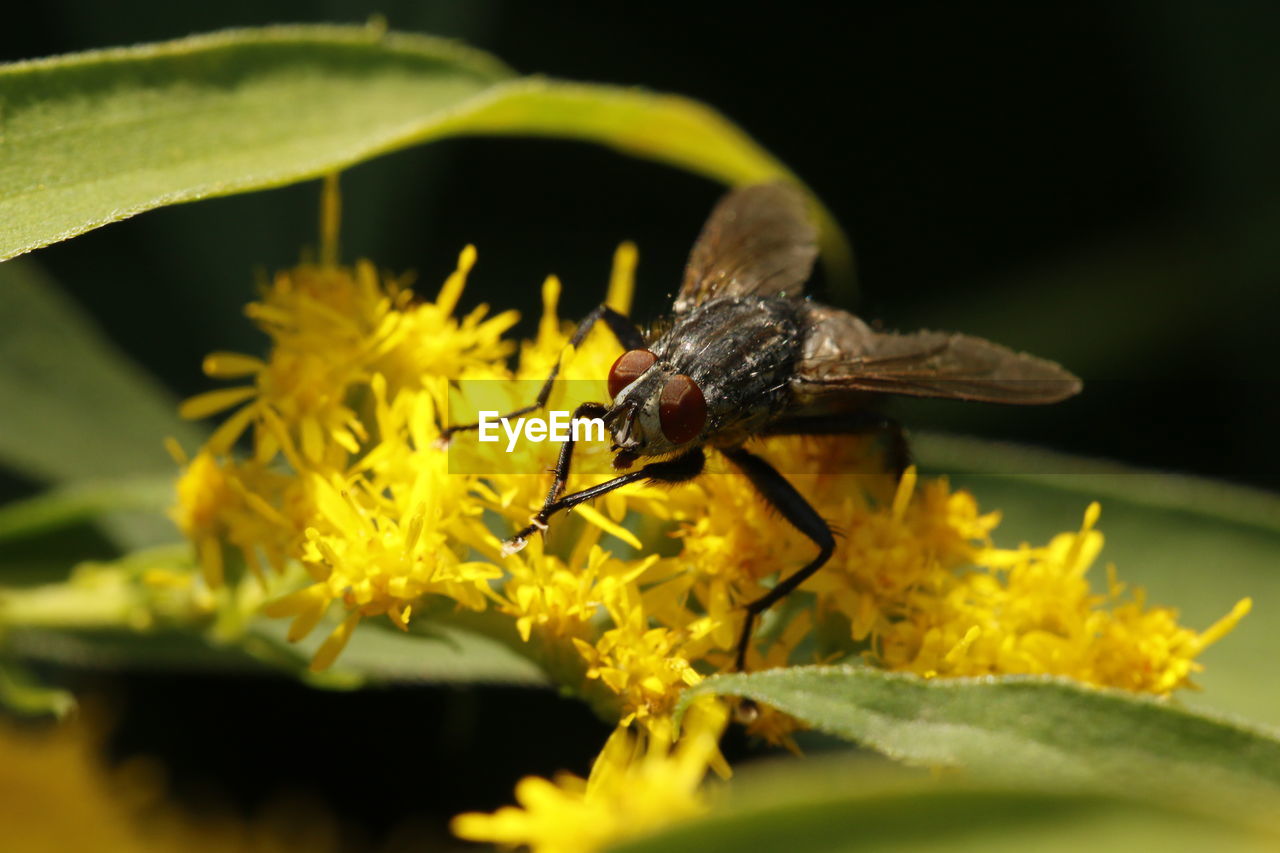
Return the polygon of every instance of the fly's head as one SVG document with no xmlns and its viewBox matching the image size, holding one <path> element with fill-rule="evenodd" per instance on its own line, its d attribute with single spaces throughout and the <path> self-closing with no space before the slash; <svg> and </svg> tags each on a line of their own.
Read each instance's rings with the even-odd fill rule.
<svg viewBox="0 0 1280 853">
<path fill-rule="evenodd" d="M 614 401 L 604 419 L 611 434 L 615 452 L 614 467 L 627 468 L 638 458 L 677 453 L 697 446 L 706 436 L 708 422 L 707 403 L 702 390 L 689 376 L 663 367 L 650 350 L 638 349 L 626 352 L 616 360 L 609 374 L 609 392 Z"/>
</svg>

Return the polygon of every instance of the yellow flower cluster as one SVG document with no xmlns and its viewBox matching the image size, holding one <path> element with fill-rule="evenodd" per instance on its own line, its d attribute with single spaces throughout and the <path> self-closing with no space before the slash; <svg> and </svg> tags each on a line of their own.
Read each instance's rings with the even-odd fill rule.
<svg viewBox="0 0 1280 853">
<path fill-rule="evenodd" d="M 1009 550 L 985 548 L 973 558 L 981 570 L 941 575 L 913 593 L 911 611 L 888 627 L 881 639 L 881 657 L 886 666 L 929 676 L 957 676 L 1003 674 L 1066 674 L 1083 682 L 1163 695 L 1189 684 L 1191 674 L 1201 669 L 1194 657 L 1227 632 L 1251 609 L 1247 598 L 1205 632 L 1198 633 L 1177 625 L 1177 612 L 1167 607 L 1146 607 L 1144 591 L 1137 588 L 1130 599 L 1109 566 L 1109 590 L 1104 596 L 1092 593 L 1085 575 L 1103 546 L 1102 534 L 1093 529 L 1101 510 L 1096 502 L 1088 508 L 1080 532 L 1059 534 L 1046 547 Z"/>
<path fill-rule="evenodd" d="M 520 527 L 545 496 L 547 469 L 554 465 L 555 443 L 523 443 L 509 456 L 463 432 L 448 450 L 439 446 L 442 424 L 469 421 L 479 408 L 514 408 L 529 402 L 531 383 L 563 358 L 562 377 L 550 405 L 565 410 L 586 399 L 607 400 L 604 378 L 620 347 L 607 333 L 593 333 L 576 352 L 564 353 L 571 328 L 556 317 L 560 282 L 548 279 L 538 337 L 520 347 L 516 372 L 506 362 L 517 347 L 503 336 L 517 319 L 510 312 L 491 317 L 483 305 L 458 320 L 453 314 L 476 256 L 470 246 L 432 303 L 363 262 L 354 268 L 308 265 L 277 275 L 247 312 L 272 339 L 267 359 L 217 353 L 205 362 L 209 375 L 253 382 L 193 397 L 182 410 L 193 418 L 238 405 L 182 474 L 175 518 L 194 543 L 210 584 L 221 582 L 229 552 L 258 574 L 297 560 L 313 581 L 269 603 L 268 615 L 292 618 L 291 639 L 307 636 L 340 602 L 342 618 L 312 662 L 318 670 L 333 662 L 361 618 L 384 614 L 401 629 L 434 597 L 473 611 L 494 608 L 512 618 L 520 634 L 571 688 L 609 697 L 619 719 L 652 727 L 668 719 L 682 688 L 730 665 L 745 603 L 762 596 L 777 577 L 811 559 L 814 547 L 761 501 L 744 478 L 722 468 L 677 487 L 630 486 L 555 522 L 550 538 L 504 560 L 493 516 Z M 1092 594 L 1085 576 L 1101 545 L 1094 507 L 1079 533 L 1063 534 L 1044 548 L 998 549 L 990 539 L 999 519 L 941 480 L 919 483 L 913 470 L 898 483 L 882 472 L 874 444 L 850 437 L 775 438 L 752 448 L 769 459 L 842 534 L 831 563 L 801 587 L 798 603 L 769 615 L 747 660 L 754 669 L 856 654 L 879 666 L 928 676 L 1050 672 L 1104 685 L 1164 694 L 1189 682 L 1198 652 L 1242 617 L 1245 604 L 1203 635 L 1181 627 L 1169 609 L 1145 607 L 1140 591 L 1127 602 L 1114 579 L 1107 595 Z M 584 488 L 607 479 L 608 442 L 584 444 L 567 488 Z M 630 305 L 635 249 L 624 245 L 617 255 L 608 301 L 623 311 Z M 489 473 L 451 473 L 451 465 L 486 455 Z M 765 715 L 757 729 L 784 740 L 787 726 Z M 249 446 L 238 457 L 232 449 L 247 432 Z"/>
<path fill-rule="evenodd" d="M 469 246 L 433 302 L 364 263 L 353 268 L 308 265 L 277 275 L 247 312 L 272 339 L 267 359 L 222 353 L 205 361 L 210 376 L 247 382 L 188 400 L 182 411 L 193 418 L 238 406 L 184 468 L 174 518 L 192 541 L 211 586 L 241 563 L 264 579 L 297 562 L 311 579 L 265 605 L 267 615 L 292 619 L 288 637 L 299 641 L 337 610 L 341 617 L 311 662 L 316 670 L 331 665 L 364 617 L 384 615 L 401 629 L 433 602 L 504 614 L 551 676 L 621 722 L 589 779 L 525 780 L 516 791 L 523 808 L 458 818 L 459 834 L 548 850 L 578 850 L 700 810 L 699 787 L 724 719 L 706 716 L 673 748 L 672 713 L 684 688 L 731 666 L 746 603 L 764 595 L 777 578 L 811 560 L 815 549 L 725 464 L 677 487 L 634 484 L 555 521 L 545 540 L 537 536 L 521 553 L 503 557 L 500 538 L 525 524 L 546 493 L 552 468 L 556 444 L 523 442 L 510 455 L 463 432 L 441 447 L 443 425 L 471 422 L 480 409 L 512 410 L 526 404 L 558 359 L 563 370 L 549 407 L 560 410 L 608 398 L 604 378 L 621 349 L 607 333 L 594 333 L 574 352 L 565 351 L 572 329 L 555 315 L 561 285 L 552 277 L 543 287 L 544 313 L 535 339 L 517 346 L 505 337 L 516 317 L 479 307 L 460 319 L 454 313 L 476 254 Z M 1128 596 L 1113 574 L 1106 594 L 1091 592 L 1086 573 L 1101 549 L 1097 506 L 1090 507 L 1080 531 L 1060 535 L 1044 547 L 997 548 L 991 538 L 1000 518 L 942 479 L 920 482 L 912 469 L 898 482 L 884 472 L 873 441 L 848 437 L 793 437 L 757 442 L 751 449 L 772 462 L 840 534 L 832 561 L 764 619 L 746 660 L 752 670 L 859 655 L 867 664 L 928 676 L 1035 673 L 1070 676 L 1089 683 L 1162 694 L 1187 685 L 1198 654 L 1248 612 L 1247 601 L 1202 634 L 1180 626 L 1172 610 L 1146 606 L 1141 589 Z M 608 479 L 608 443 L 582 443 L 569 491 Z M 635 253 L 620 248 L 607 300 L 620 311 L 629 308 Z M 796 722 L 764 707 L 749 730 L 788 746 Z"/>
<path fill-rule="evenodd" d="M 493 562 L 466 559 L 472 547 L 495 551 L 469 480 L 447 476 L 445 457 L 434 445 L 451 378 L 492 374 L 514 348 L 503 336 L 517 318 L 511 312 L 489 318 L 483 305 L 459 320 L 452 315 L 476 253 L 469 246 L 434 302 L 421 301 L 398 280 L 384 278 L 367 262 L 352 269 L 306 265 L 278 275 L 246 312 L 273 340 L 268 360 L 221 352 L 206 359 L 205 372 L 217 378 L 251 378 L 254 384 L 208 392 L 185 402 L 181 413 L 195 418 L 241 404 L 183 471 L 175 519 L 195 544 L 208 581 L 220 583 L 228 544 L 257 573 L 265 562 L 277 570 L 297 559 L 315 582 L 268 605 L 268 615 L 293 617 L 289 637 L 300 640 L 318 625 L 334 601 L 342 600 L 349 613 L 315 656 L 314 667 L 321 670 L 334 661 L 361 616 L 383 614 L 404 628 L 416 602 L 429 595 L 443 595 L 471 609 L 483 609 L 490 582 L 502 572 Z M 252 447 L 243 460 L 232 458 L 231 449 L 251 426 Z"/>
<path fill-rule="evenodd" d="M 729 771 L 717 747 L 728 718 L 725 707 L 719 703 L 700 701 L 690 707 L 680 738 L 673 745 L 670 727 L 662 727 L 639 737 L 625 727 L 618 727 L 594 763 L 588 780 L 564 773 L 553 781 L 528 776 L 517 784 L 515 795 L 521 807 L 505 807 L 490 815 L 474 813 L 459 815 L 453 822 L 454 832 L 463 838 L 512 846 L 525 845 L 534 853 L 589 853 L 610 844 L 655 832 L 665 826 L 700 815 L 707 810 L 707 795 L 700 787 L 709 766 L 726 778 Z"/>
<path fill-rule="evenodd" d="M 262 813 L 248 820 L 214 808 L 204 808 L 199 815 L 185 811 L 166 793 L 163 768 L 148 758 L 131 757 L 111 767 L 104 761 L 100 713 L 81 714 L 49 729 L 0 719 L 0 826 L 4 827 L 3 848 L 24 853 L 49 853 L 72 850 L 91 850 L 97 853 L 239 853 L 292 850 L 326 853 L 340 849 L 340 833 L 335 821 L 319 808 L 282 803 L 269 805 Z"/>
</svg>

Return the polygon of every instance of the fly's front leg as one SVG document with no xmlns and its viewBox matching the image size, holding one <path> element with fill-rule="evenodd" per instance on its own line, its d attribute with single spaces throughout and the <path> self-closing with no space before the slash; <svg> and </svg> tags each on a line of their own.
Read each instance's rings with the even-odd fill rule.
<svg viewBox="0 0 1280 853">
<path fill-rule="evenodd" d="M 850 413 L 831 415 L 785 417 L 774 422 L 759 433 L 764 436 L 799 435 L 860 435 L 883 434 L 888 440 L 888 467 L 897 479 L 901 479 L 902 474 L 911 463 L 910 451 L 903 428 L 897 421 L 880 413 L 869 411 L 855 411 Z"/>
<path fill-rule="evenodd" d="M 522 549 L 531 535 L 536 531 L 546 529 L 550 518 L 557 512 L 569 510 L 578 505 L 609 493 L 623 486 L 643 480 L 672 484 L 692 479 L 702 472 L 705 462 L 705 456 L 701 449 L 696 449 L 677 458 L 648 464 L 635 471 L 624 474 L 592 487 L 549 501 L 533 518 L 530 524 L 505 542 L 502 549 L 505 556 Z"/>
<path fill-rule="evenodd" d="M 582 418 L 603 418 L 608 411 L 608 407 L 599 403 L 588 402 L 582 404 L 575 409 L 571 418 L 571 427 L 568 438 L 561 446 L 554 474 L 555 478 L 544 502 L 543 512 L 547 512 L 550 507 L 562 494 L 570 472 L 575 442 L 572 424 Z"/>
<path fill-rule="evenodd" d="M 767 461 L 741 448 L 721 451 L 745 474 L 765 500 L 771 505 L 798 530 L 813 541 L 819 547 L 819 553 L 811 562 L 774 586 L 769 592 L 746 605 L 746 614 L 739 640 L 735 662 L 736 670 L 745 670 L 746 656 L 756 618 L 788 595 L 816 572 L 829 560 L 835 549 L 835 539 L 829 526 L 798 491 Z"/>
<path fill-rule="evenodd" d="M 603 321 L 609 328 L 623 347 L 629 350 L 645 347 L 644 336 L 629 318 L 605 304 L 601 304 L 587 315 L 576 329 L 567 346 L 573 348 L 579 347 L 597 321 Z M 533 403 L 500 416 L 504 420 L 538 411 L 545 408 L 562 365 L 558 358 Z M 477 423 L 451 426 L 443 429 L 436 442 L 445 447 L 456 432 L 476 430 L 481 426 Z"/>
</svg>

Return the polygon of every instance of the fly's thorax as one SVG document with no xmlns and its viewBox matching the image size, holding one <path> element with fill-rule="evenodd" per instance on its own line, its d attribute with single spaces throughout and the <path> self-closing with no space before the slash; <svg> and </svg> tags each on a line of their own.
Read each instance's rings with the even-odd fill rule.
<svg viewBox="0 0 1280 853">
<path fill-rule="evenodd" d="M 617 394 L 606 420 L 616 446 L 631 456 L 656 456 L 687 450 L 705 443 L 726 446 L 736 444 L 765 426 L 790 400 L 790 382 L 801 341 L 800 324 L 804 304 L 780 297 L 776 298 L 727 298 L 708 301 L 682 317 L 650 348 L 657 360 L 640 376 Z M 675 413 L 687 416 L 699 406 L 705 406 L 705 416 L 695 434 L 679 430 L 689 419 L 673 421 L 673 399 L 683 408 Z"/>
</svg>

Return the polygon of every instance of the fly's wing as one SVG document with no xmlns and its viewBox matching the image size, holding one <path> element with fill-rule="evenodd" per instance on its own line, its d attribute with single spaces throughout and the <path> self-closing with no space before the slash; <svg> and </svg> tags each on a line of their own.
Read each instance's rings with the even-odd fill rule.
<svg viewBox="0 0 1280 853">
<path fill-rule="evenodd" d="M 739 188 L 726 195 L 714 209 L 692 251 L 672 310 L 679 315 L 714 297 L 755 295 L 766 296 L 782 294 L 800 296 L 817 254 L 816 230 L 809 218 L 803 196 L 793 185 L 773 183 Z"/>
<path fill-rule="evenodd" d="M 813 305 L 809 310 L 809 326 L 793 385 L 800 405 L 830 405 L 859 391 L 1013 404 L 1047 404 L 1067 399 L 1081 390 L 1081 381 L 1057 364 L 974 337 L 956 333 L 925 331 L 907 334 L 879 333 L 855 316 L 831 307 Z"/>
</svg>

